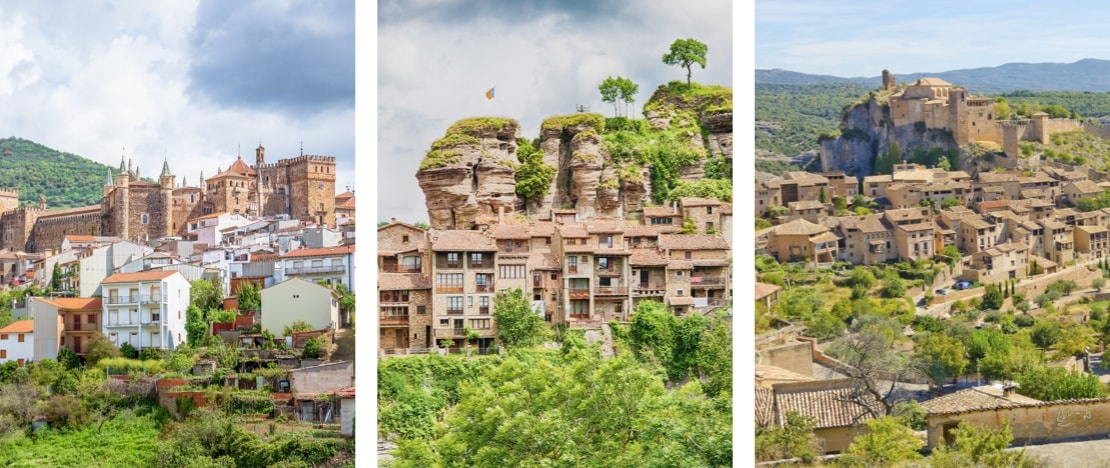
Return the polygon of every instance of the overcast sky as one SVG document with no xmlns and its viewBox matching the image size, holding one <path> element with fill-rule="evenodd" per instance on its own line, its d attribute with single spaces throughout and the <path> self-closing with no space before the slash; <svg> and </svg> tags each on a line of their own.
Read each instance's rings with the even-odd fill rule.
<svg viewBox="0 0 1110 468">
<path fill-rule="evenodd" d="M 202 170 L 207 178 L 234 162 L 241 144 L 243 158 L 252 164 L 257 144 L 265 145 L 267 162 L 299 155 L 302 140 L 305 153 L 337 157 L 337 191 L 354 182 L 355 21 L 353 1 L 201 1 L 0 2 L 0 137 L 16 136 L 118 168 L 122 154 L 140 168 L 142 176 L 157 177 L 165 156 L 178 180 L 196 186 Z"/>
<path fill-rule="evenodd" d="M 601 102 L 597 87 L 607 76 L 625 76 L 641 86 L 633 112 L 637 113 L 658 86 L 672 80 L 685 80 L 685 69 L 664 65 L 660 60 L 675 39 L 692 37 L 708 45 L 706 69 L 694 68 L 693 81 L 709 84 L 732 85 L 732 2 L 725 0 L 672 1 L 530 1 L 501 0 L 476 3 L 459 0 L 380 0 L 378 12 L 378 112 L 379 220 L 427 221 L 426 205 L 415 175 L 420 162 L 433 141 L 443 136 L 448 126 L 459 119 L 477 116 L 504 116 L 519 120 L 524 138 L 536 138 L 542 119 L 552 115 L 571 114 L 579 103 L 610 117 L 613 105 Z M 496 97 L 487 102 L 483 92 L 494 86 Z"/>
<path fill-rule="evenodd" d="M 755 62 L 758 69 L 780 68 L 800 72 L 848 77 L 875 77 L 887 68 L 896 75 L 923 72 L 942 72 L 956 69 L 990 67 L 1011 63 L 1071 63 L 1084 58 L 1110 59 L 1110 36 L 1106 36 L 1103 22 L 1083 18 L 1110 18 L 1110 6 L 1099 2 L 1061 1 L 937 1 L 913 3 L 870 0 L 847 2 L 831 2 L 819 0 L 760 1 L 755 2 Z"/>
</svg>

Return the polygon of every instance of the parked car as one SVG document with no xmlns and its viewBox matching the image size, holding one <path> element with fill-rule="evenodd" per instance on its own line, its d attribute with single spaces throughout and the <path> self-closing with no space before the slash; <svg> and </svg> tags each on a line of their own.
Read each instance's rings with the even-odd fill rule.
<svg viewBox="0 0 1110 468">
<path fill-rule="evenodd" d="M 936 295 L 946 295 L 948 294 L 948 290 L 944 289 L 937 289 L 935 292 Z"/>
<path fill-rule="evenodd" d="M 971 287 L 971 283 L 966 281 L 962 281 L 955 283 L 954 288 L 954 289 L 959 290 L 965 290 Z"/>
</svg>

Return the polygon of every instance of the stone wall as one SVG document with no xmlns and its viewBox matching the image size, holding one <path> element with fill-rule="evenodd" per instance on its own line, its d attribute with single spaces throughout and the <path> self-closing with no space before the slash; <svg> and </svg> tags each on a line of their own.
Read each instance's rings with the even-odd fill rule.
<svg viewBox="0 0 1110 468">
<path fill-rule="evenodd" d="M 289 372 L 290 390 L 295 394 L 318 394 L 347 387 L 354 384 L 354 361 L 344 361 L 342 362 L 332 363 L 311 367 L 296 369 Z"/>
<path fill-rule="evenodd" d="M 762 364 L 774 366 L 807 376 L 812 376 L 813 372 L 814 354 L 811 342 L 800 341 L 766 349 L 759 351 L 762 358 Z"/>
<path fill-rule="evenodd" d="M 1033 442 L 1043 442 L 1095 436 L 1103 437 L 1109 432 L 1105 422 L 1110 420 L 1110 399 L 1071 400 L 1024 405 L 1020 407 L 992 410 L 971 411 L 955 414 L 927 415 L 928 447 L 935 447 L 944 440 L 944 431 L 946 426 L 951 428 L 960 421 L 997 428 L 1008 420 L 1013 434 L 1013 443 L 1020 446 Z"/>
<path fill-rule="evenodd" d="M 101 211 L 97 205 L 84 212 L 61 216 L 41 216 L 34 224 L 31 231 L 31 242 L 28 242 L 28 251 L 41 252 L 52 250 L 59 251 L 66 235 L 100 235 L 99 230 L 101 226 Z"/>
</svg>

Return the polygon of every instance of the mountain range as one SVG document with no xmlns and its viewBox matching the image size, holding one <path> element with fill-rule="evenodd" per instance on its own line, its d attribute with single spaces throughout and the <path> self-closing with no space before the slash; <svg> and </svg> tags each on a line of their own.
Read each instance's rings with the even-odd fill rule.
<svg viewBox="0 0 1110 468">
<path fill-rule="evenodd" d="M 893 70 L 896 81 L 910 83 L 922 77 L 937 77 L 954 84 L 963 86 L 975 94 L 998 94 L 1020 90 L 1049 91 L 1110 92 L 1110 60 L 1088 58 L 1071 63 L 1010 63 L 992 67 L 953 70 L 941 72 L 923 72 L 900 74 Z M 870 77 L 853 77 L 847 78 L 828 75 L 815 75 L 779 69 L 756 69 L 755 74 L 756 84 L 830 84 L 837 83 L 862 85 L 877 88 L 881 82 L 881 75 Z"/>
</svg>

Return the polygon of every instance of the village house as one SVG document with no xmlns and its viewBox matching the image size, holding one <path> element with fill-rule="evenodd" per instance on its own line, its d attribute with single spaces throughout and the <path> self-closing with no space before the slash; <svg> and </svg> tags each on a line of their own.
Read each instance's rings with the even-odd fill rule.
<svg viewBox="0 0 1110 468">
<path fill-rule="evenodd" d="M 16 321 L 0 329 L 0 364 L 15 361 L 21 368 L 34 359 L 34 320 L 27 319 Z"/>
<path fill-rule="evenodd" d="M 185 311 L 190 301 L 190 283 L 177 271 L 151 271 L 147 272 L 114 274 L 103 280 L 102 287 L 104 294 L 102 301 L 101 330 L 117 348 L 127 342 L 136 349 L 151 348 L 172 350 L 185 342 Z"/>
<path fill-rule="evenodd" d="M 306 321 L 314 330 L 327 329 L 336 329 L 339 325 L 339 295 L 335 290 L 297 277 L 293 277 L 260 291 L 261 299 L 261 324 L 263 330 L 268 330 L 276 336 L 282 335 L 284 329 L 297 321 Z"/>
<path fill-rule="evenodd" d="M 101 331 L 103 304 L 103 298 L 65 297 L 57 298 L 28 298 L 28 309 L 30 317 L 34 320 L 39 339 L 35 344 L 34 350 L 35 360 L 56 359 L 60 348 L 67 348 L 82 358 L 86 355 L 88 344 L 96 333 Z"/>
</svg>

